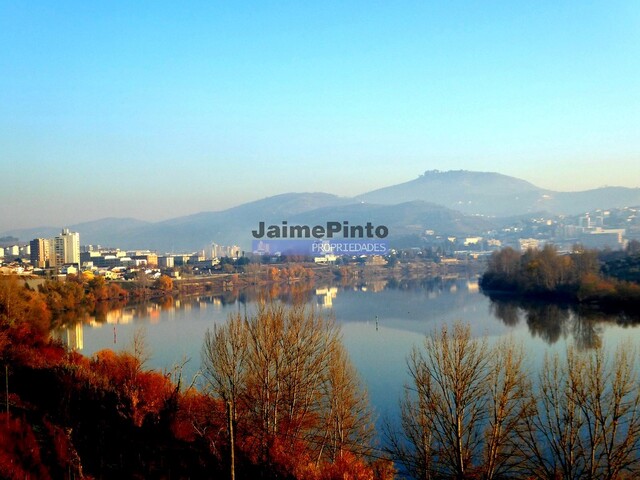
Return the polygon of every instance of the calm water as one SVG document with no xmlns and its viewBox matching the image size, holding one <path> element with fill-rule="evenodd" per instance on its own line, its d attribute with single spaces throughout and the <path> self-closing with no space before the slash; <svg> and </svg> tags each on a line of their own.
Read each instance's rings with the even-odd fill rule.
<svg viewBox="0 0 640 480">
<path fill-rule="evenodd" d="M 407 379 L 405 359 L 413 346 L 421 344 L 425 335 L 444 325 L 459 321 L 470 324 L 474 336 L 486 335 L 491 340 L 508 335 L 524 344 L 527 351 L 529 368 L 535 371 L 541 364 L 545 352 L 554 350 L 563 351 L 569 343 L 581 348 L 592 348 L 603 345 L 614 346 L 625 338 L 640 346 L 640 329 L 634 327 L 628 318 L 588 312 L 577 312 L 553 305 L 494 302 L 478 292 L 476 280 L 454 279 L 448 281 L 430 280 L 401 283 L 376 282 L 354 286 L 333 286 L 294 293 L 283 291 L 266 293 L 254 291 L 193 298 L 160 304 L 149 303 L 111 311 L 99 317 L 87 317 L 74 326 L 55 332 L 66 344 L 89 356 L 102 349 L 122 350 L 128 347 L 136 330 L 143 330 L 151 353 L 150 368 L 169 369 L 174 365 L 188 360 L 183 371 L 189 379 L 199 370 L 201 345 L 206 330 L 226 321 L 231 312 L 253 312 L 260 296 L 269 295 L 286 302 L 295 296 L 333 317 L 341 327 L 344 342 L 368 390 L 371 402 L 379 418 L 395 416 L 404 383 Z"/>
</svg>

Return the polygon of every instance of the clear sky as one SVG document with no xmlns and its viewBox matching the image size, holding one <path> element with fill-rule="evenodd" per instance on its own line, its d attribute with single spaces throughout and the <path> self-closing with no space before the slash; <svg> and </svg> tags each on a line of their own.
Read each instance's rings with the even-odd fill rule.
<svg viewBox="0 0 640 480">
<path fill-rule="evenodd" d="M 346 196 L 409 180 L 430 169 L 495 171 L 529 180 L 539 186 L 559 190 L 579 190 L 606 185 L 640 187 L 640 2 L 636 1 L 319 1 L 88 2 L 0 0 L 0 231 L 38 225 L 58 226 L 111 216 L 156 220 L 226 207 L 280 193 L 295 191 L 322 191 Z"/>
</svg>

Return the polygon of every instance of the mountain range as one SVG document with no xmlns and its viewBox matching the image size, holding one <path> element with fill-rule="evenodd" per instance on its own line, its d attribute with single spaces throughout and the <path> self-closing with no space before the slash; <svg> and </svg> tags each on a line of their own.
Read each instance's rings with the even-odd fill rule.
<svg viewBox="0 0 640 480">
<path fill-rule="evenodd" d="M 544 211 L 554 214 L 573 215 L 600 208 L 617 208 L 640 204 L 640 188 L 606 187 L 578 192 L 560 192 L 540 188 L 524 180 L 496 173 L 464 171 L 443 171 L 431 170 L 413 180 L 366 193 L 356 198 L 367 202 L 381 204 L 394 204 L 408 201 L 421 200 L 436 203 L 470 215 L 479 215 L 501 217 L 513 216 Z"/>
<path fill-rule="evenodd" d="M 268 224 L 279 224 L 285 220 L 291 225 L 322 225 L 330 221 L 348 221 L 352 225 L 371 223 L 388 227 L 390 241 L 414 237 L 428 229 L 443 235 L 476 235 L 504 224 L 504 218 L 543 212 L 554 214 L 575 215 L 599 208 L 616 208 L 640 205 L 640 188 L 608 187 L 578 192 L 559 192 L 539 188 L 524 180 L 496 173 L 464 171 L 426 171 L 416 179 L 351 197 L 342 197 L 325 193 L 286 193 L 247 203 L 221 211 L 205 212 L 158 222 L 149 222 L 128 218 L 109 218 L 66 226 L 81 234 L 81 244 L 98 244 L 126 249 L 147 248 L 165 252 L 192 251 L 207 248 L 214 242 L 221 245 L 238 245 L 245 250 L 251 247 L 251 232 L 262 221 Z M 1 235 L 18 237 L 22 243 L 39 237 L 49 238 L 59 233 L 59 226 L 4 231 Z"/>
</svg>

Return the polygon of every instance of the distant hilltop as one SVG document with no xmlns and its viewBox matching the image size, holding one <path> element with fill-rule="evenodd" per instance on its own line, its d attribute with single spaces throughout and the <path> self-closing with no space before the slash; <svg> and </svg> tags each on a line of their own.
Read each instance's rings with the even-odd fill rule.
<svg viewBox="0 0 640 480">
<path fill-rule="evenodd" d="M 577 192 L 560 192 L 540 188 L 524 180 L 493 172 L 428 170 L 413 180 L 349 197 L 342 197 L 322 192 L 304 193 L 286 193 L 258 200 L 220 211 L 203 212 L 159 222 L 147 222 L 134 219 L 109 218 L 69 226 L 74 230 L 82 233 L 83 242 L 122 246 L 124 248 L 151 248 L 165 251 L 198 250 L 211 243 L 234 244 L 250 239 L 251 232 L 259 222 L 279 223 L 285 220 L 294 223 L 314 225 L 336 219 L 365 224 L 371 222 L 389 227 L 390 237 L 418 235 L 427 229 L 454 235 L 471 235 L 494 228 L 502 223 L 498 219 L 544 212 L 554 215 L 575 215 L 598 209 L 606 209 L 640 205 L 640 188 L 609 187 Z M 0 232 L 0 236 L 10 236 L 25 240 L 41 237 L 49 237 L 57 231 L 57 227 L 40 227 Z"/>
<path fill-rule="evenodd" d="M 450 171 L 428 170 L 417 178 L 408 182 L 386 187 L 362 194 L 358 198 L 364 201 L 381 204 L 392 204 L 406 201 L 421 200 L 438 204 L 469 214 L 491 216 L 512 216 L 542 211 L 558 214 L 576 214 L 599 208 L 616 208 L 640 204 L 640 188 L 607 187 L 578 192 L 561 192 L 539 188 L 528 181 L 494 172 L 479 172 L 462 170 Z"/>
</svg>

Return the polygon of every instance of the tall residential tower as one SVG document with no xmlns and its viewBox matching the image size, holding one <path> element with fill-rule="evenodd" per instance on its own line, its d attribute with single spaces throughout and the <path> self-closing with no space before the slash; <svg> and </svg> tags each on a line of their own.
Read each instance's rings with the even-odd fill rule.
<svg viewBox="0 0 640 480">
<path fill-rule="evenodd" d="M 80 262 L 80 248 L 79 233 L 75 232 L 71 232 L 66 228 L 62 230 L 61 234 L 53 239 L 53 249 L 51 256 L 55 266 L 61 266 L 65 264 L 74 264 L 78 265 Z"/>
<path fill-rule="evenodd" d="M 30 255 L 31 263 L 34 267 L 43 268 L 50 264 L 50 240 L 42 238 L 36 238 L 30 242 Z"/>
</svg>

